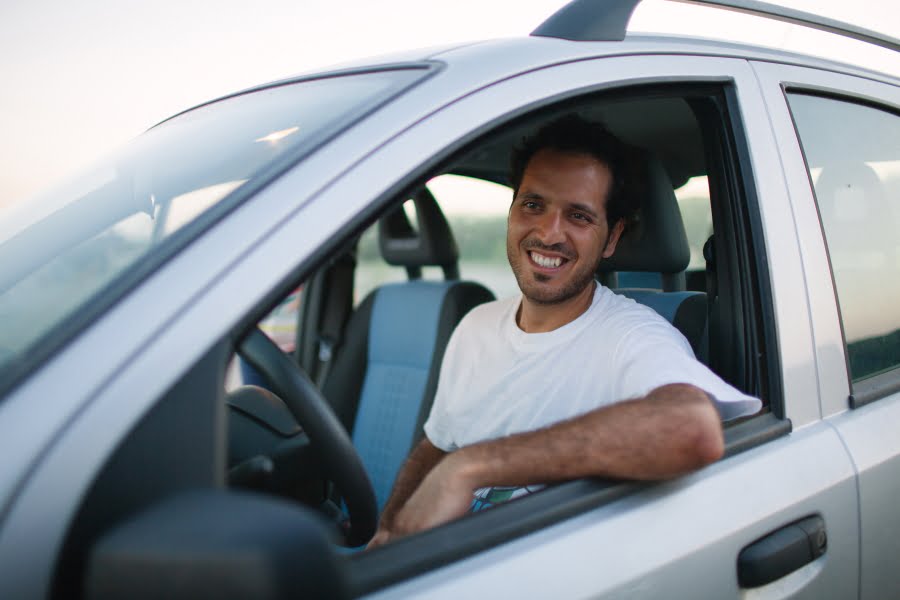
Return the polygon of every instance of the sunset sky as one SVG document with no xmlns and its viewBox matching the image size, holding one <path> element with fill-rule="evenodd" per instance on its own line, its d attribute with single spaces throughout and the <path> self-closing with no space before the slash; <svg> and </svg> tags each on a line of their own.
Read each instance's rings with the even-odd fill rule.
<svg viewBox="0 0 900 600">
<path fill-rule="evenodd" d="M 0 165 L 0 207 L 21 201 L 99 159 L 165 117 L 203 101 L 248 86 L 353 59 L 407 49 L 469 40 L 526 35 L 566 1 L 562 0 L 457 0 L 453 2 L 424 2 L 420 0 L 338 1 L 310 0 L 263 0 L 252 3 L 234 0 L 196 0 L 141 2 L 134 0 L 35 0 L 0 3 Z M 869 65 L 900 76 L 898 55 L 791 26 L 688 5 L 650 0 L 640 7 L 632 22 L 632 30 L 689 33 L 724 32 L 740 41 L 754 41 L 788 49 L 822 50 L 854 61 L 859 54 Z M 900 38 L 900 3 L 890 0 L 780 0 L 786 6 L 827 15 Z"/>
</svg>

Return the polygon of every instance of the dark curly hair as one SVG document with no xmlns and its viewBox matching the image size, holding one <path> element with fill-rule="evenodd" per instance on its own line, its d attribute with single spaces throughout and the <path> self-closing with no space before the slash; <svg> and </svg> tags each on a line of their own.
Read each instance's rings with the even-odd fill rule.
<svg viewBox="0 0 900 600">
<path fill-rule="evenodd" d="M 631 179 L 629 175 L 629 158 L 631 154 L 629 147 L 612 134 L 603 123 L 589 121 L 575 114 L 570 114 L 557 119 L 545 125 L 533 134 L 523 139 L 521 144 L 512 151 L 510 180 L 516 196 L 527 165 L 539 150 L 550 149 L 562 152 L 588 155 L 605 164 L 611 170 L 612 180 L 605 207 L 608 228 L 612 229 L 619 220 L 623 220 L 627 228 L 635 219 L 638 208 L 637 196 L 631 192 L 632 186 L 625 183 Z"/>
</svg>

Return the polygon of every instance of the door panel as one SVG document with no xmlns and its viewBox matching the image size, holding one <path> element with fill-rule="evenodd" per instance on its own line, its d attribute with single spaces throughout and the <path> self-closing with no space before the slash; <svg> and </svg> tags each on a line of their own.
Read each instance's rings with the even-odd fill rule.
<svg viewBox="0 0 900 600">
<path fill-rule="evenodd" d="M 794 233 L 794 220 L 781 172 L 777 146 L 755 77 L 744 61 L 672 57 L 627 57 L 567 65 L 511 79 L 461 100 L 407 131 L 357 167 L 358 176 L 346 178 L 323 195 L 321 201 L 356 196 L 388 164 L 420 164 L 423 145 L 433 149 L 453 142 L 457 123 L 481 123 L 502 117 L 513 103 L 537 102 L 601 80 L 611 87 L 637 82 L 695 80 L 718 81 L 734 85 L 749 147 L 747 171 L 755 177 L 767 243 L 780 258 L 771 263 L 785 395 L 785 413 L 798 429 L 792 434 L 727 459 L 690 476 L 658 484 L 577 517 L 379 591 L 374 598 L 419 596 L 461 598 L 485 595 L 537 597 L 721 598 L 756 597 L 854 598 L 858 593 L 858 507 L 853 465 L 835 430 L 822 422 L 809 318 L 797 318 L 808 311 L 800 251 Z M 738 585 L 737 558 L 744 547 L 789 524 L 814 514 L 823 517 L 829 542 L 824 556 L 767 585 L 744 594 Z"/>
<path fill-rule="evenodd" d="M 856 496 L 853 468 L 836 433 L 823 423 L 723 461 L 693 475 L 675 481 L 651 485 L 647 489 L 576 518 L 372 596 L 378 598 L 421 596 L 458 599 L 485 595 L 534 597 L 685 598 L 741 598 L 737 575 L 737 557 L 745 546 L 781 527 L 810 515 L 821 515 L 828 533 L 827 550 L 821 558 L 763 587 L 746 591 L 747 598 L 854 598 L 857 593 L 857 545 Z"/>
<path fill-rule="evenodd" d="M 897 431 L 900 420 L 900 394 L 896 394 L 832 419 L 833 424 L 843 439 L 852 456 L 859 474 L 859 500 L 861 515 L 861 598 L 873 600 L 900 597 L 900 570 L 897 565 L 900 554 L 900 511 L 897 506 L 900 495 L 900 436 Z"/>
<path fill-rule="evenodd" d="M 791 199 L 802 207 L 807 219 L 802 233 L 817 250 L 804 256 L 807 273 L 820 273 L 821 277 L 807 277 L 812 305 L 819 307 L 813 314 L 813 326 L 820 350 L 819 367 L 823 413 L 845 443 L 858 475 L 860 516 L 861 598 L 900 598 L 900 571 L 896 566 L 900 548 L 900 516 L 896 500 L 900 492 L 900 395 L 897 391 L 900 370 L 896 366 L 900 352 L 895 342 L 900 330 L 896 315 L 896 274 L 900 268 L 900 236 L 894 224 L 900 217 L 899 177 L 894 175 L 900 163 L 900 143 L 892 132 L 900 120 L 900 87 L 840 74 L 769 64 L 756 64 L 774 126 L 781 136 L 785 164 L 795 184 Z M 827 170 L 853 163 L 877 178 L 865 185 L 845 173 L 839 191 L 828 195 L 822 181 Z M 793 108 L 804 113 L 795 115 L 803 148 L 798 143 L 786 96 L 805 99 Z M 818 108 L 830 116 L 817 126 L 811 114 Z M 875 334 L 872 342 L 858 339 L 866 334 Z M 863 122 L 855 127 L 852 118 L 858 114 Z M 877 331 L 864 331 L 866 326 L 881 328 Z M 872 370 L 885 372 L 871 377 Z M 812 172 L 807 178 L 806 163 Z"/>
</svg>

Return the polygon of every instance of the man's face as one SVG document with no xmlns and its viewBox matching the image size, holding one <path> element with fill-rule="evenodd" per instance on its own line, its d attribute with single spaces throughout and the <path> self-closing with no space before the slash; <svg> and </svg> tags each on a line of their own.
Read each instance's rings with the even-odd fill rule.
<svg viewBox="0 0 900 600">
<path fill-rule="evenodd" d="M 527 165 L 517 194 L 510 208 L 508 221 L 507 250 L 509 261 L 519 286 L 526 298 L 538 304 L 557 304 L 573 298 L 591 284 L 599 259 L 611 256 L 624 227 L 618 222 L 610 234 L 605 211 L 607 194 L 611 183 L 611 173 L 607 166 L 590 156 L 545 149 L 537 152 Z"/>
</svg>

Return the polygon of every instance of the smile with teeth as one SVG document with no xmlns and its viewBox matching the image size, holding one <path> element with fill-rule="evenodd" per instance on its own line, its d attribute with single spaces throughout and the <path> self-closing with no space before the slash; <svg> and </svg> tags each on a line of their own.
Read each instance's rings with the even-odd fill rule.
<svg viewBox="0 0 900 600">
<path fill-rule="evenodd" d="M 562 264 L 563 260 L 561 257 L 548 257 L 533 251 L 529 252 L 530 258 L 538 265 L 545 268 L 557 268 Z"/>
</svg>

